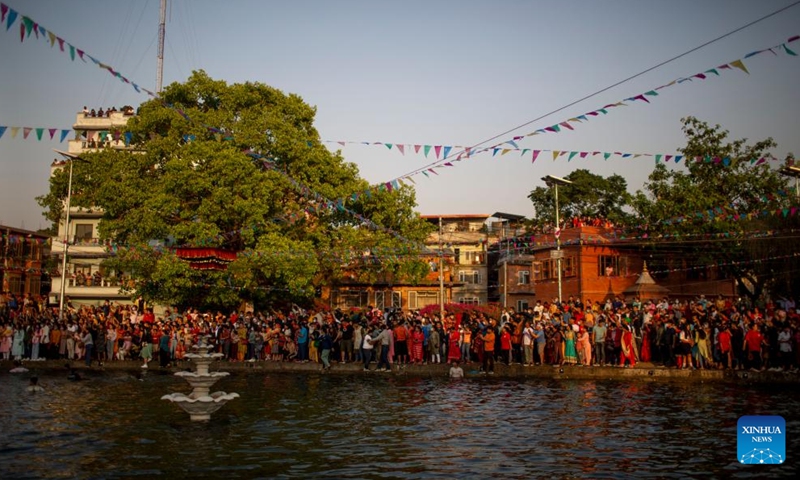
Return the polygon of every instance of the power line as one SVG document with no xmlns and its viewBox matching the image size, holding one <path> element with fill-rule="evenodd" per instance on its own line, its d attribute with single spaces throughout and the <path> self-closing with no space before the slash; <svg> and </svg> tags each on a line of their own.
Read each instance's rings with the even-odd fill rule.
<svg viewBox="0 0 800 480">
<path fill-rule="evenodd" d="M 414 170 L 397 178 L 413 175 L 443 162 L 448 159 L 461 154 L 511 133 L 519 129 L 529 125 L 598 95 L 661 67 L 710 45 L 785 11 L 799 4 L 799 0 L 779 9 L 693 48 L 617 82 L 603 88 L 527 122 L 523 123 L 465 149 L 460 150 L 441 159 Z"/>
</svg>

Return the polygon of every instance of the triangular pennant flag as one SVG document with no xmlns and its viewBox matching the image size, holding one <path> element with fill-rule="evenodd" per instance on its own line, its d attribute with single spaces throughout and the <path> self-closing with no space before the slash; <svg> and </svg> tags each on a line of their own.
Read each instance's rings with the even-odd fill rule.
<svg viewBox="0 0 800 480">
<path fill-rule="evenodd" d="M 6 26 L 7 32 L 14 23 L 18 15 L 18 13 L 14 10 L 13 9 L 9 9 L 8 14 L 6 20 Z"/>
<path fill-rule="evenodd" d="M 561 122 L 559 125 L 563 126 L 568 129 L 570 130 L 574 130 L 574 129 L 566 120 L 565 122 Z"/>
<path fill-rule="evenodd" d="M 729 166 L 731 162 L 731 159 L 728 157 L 726 157 L 722 159 L 722 162 L 724 166 Z"/>
<path fill-rule="evenodd" d="M 430 172 L 435 174 L 438 175 L 438 174 L 433 168 L 429 168 L 428 171 L 430 171 Z"/>
<path fill-rule="evenodd" d="M 695 78 L 704 79 L 706 79 L 706 75 L 703 73 L 699 73 L 694 75 Z"/>
<path fill-rule="evenodd" d="M 736 60 L 732 62 L 731 61 L 729 65 L 737 68 L 743 71 L 744 72 L 749 74 L 749 72 L 742 61 L 743 60 Z"/>
<path fill-rule="evenodd" d="M 560 152 L 556 150 L 554 150 L 552 151 L 553 157 L 553 161 L 555 161 L 559 155 Z"/>
<path fill-rule="evenodd" d="M 437 159 L 439 158 L 442 146 L 440 145 L 436 145 L 435 147 L 434 145 L 435 156 Z"/>
<path fill-rule="evenodd" d="M 678 155 L 676 156 L 675 157 L 675 162 L 676 164 L 680 162 L 683 157 L 682 155 Z"/>
<path fill-rule="evenodd" d="M 84 51 L 80 49 L 76 49 L 77 52 L 79 57 L 82 61 L 86 62 L 86 60 L 84 58 Z M 128 83 L 130 82 L 125 82 Z"/>
<path fill-rule="evenodd" d="M 450 162 L 446 162 L 442 165 L 453 167 L 455 166 Z"/>
<path fill-rule="evenodd" d="M 4 22 L 6 17 L 7 11 L 8 13 L 9 8 L 6 4 L 2 3 L 0 3 L 0 23 Z"/>
<path fill-rule="evenodd" d="M 502 149 L 498 148 L 492 148 L 493 152 L 492 156 L 496 156 L 496 154 Z"/>
<path fill-rule="evenodd" d="M 44 130 L 44 128 L 36 128 L 35 130 L 38 141 L 41 141 Z"/>
<path fill-rule="evenodd" d="M 444 146 L 443 154 L 443 158 L 447 158 L 452 147 L 450 146 Z"/>
<path fill-rule="evenodd" d="M 75 48 L 73 45 L 69 44 L 70 55 L 71 61 L 74 61 L 75 57 Z"/>
<path fill-rule="evenodd" d="M 502 151 L 501 156 L 502 156 L 510 152 L 511 151 L 513 150 L 511 149 L 502 149 Z"/>
<path fill-rule="evenodd" d="M 635 100 L 641 100 L 647 102 L 645 103 L 650 103 L 648 99 L 643 95 L 645 94 L 641 94 L 634 97 L 632 98 Z"/>
<path fill-rule="evenodd" d="M 541 151 L 539 150 L 533 150 L 532 158 L 532 162 L 533 164 L 536 160 Z"/>
<path fill-rule="evenodd" d="M 783 44 L 782 46 L 787 54 L 793 56 L 797 56 L 797 53 L 790 49 L 789 48 L 786 44 Z"/>
<path fill-rule="evenodd" d="M 421 145 L 417 144 L 414 145 L 414 150 L 415 154 L 418 154 L 421 147 Z"/>
<path fill-rule="evenodd" d="M 661 154 L 657 154 L 656 156 L 655 154 L 655 161 L 656 163 L 660 163 L 662 155 Z"/>
<path fill-rule="evenodd" d="M 23 138 L 27 140 L 28 136 L 32 130 L 32 128 L 30 127 L 23 127 Z"/>
<path fill-rule="evenodd" d="M 64 52 L 64 39 L 57 37 L 57 40 L 59 44 L 60 50 L 60 51 Z"/>
<path fill-rule="evenodd" d="M 608 160 L 608 159 L 611 155 L 611 153 L 607 152 L 606 152 L 602 155 L 604 155 L 604 159 L 607 160 Z"/>
<path fill-rule="evenodd" d="M 431 148 L 431 146 L 429 145 L 425 145 L 424 148 L 424 155 L 427 159 L 427 157 Z"/>
<path fill-rule="evenodd" d="M 526 153 L 532 149 L 525 148 L 527 149 L 523 149 L 521 153 L 521 158 L 523 155 L 524 157 Z"/>
<path fill-rule="evenodd" d="M 51 140 L 54 138 L 55 132 L 58 130 L 54 128 L 49 128 L 51 129 L 48 129 L 49 136 Z"/>
<path fill-rule="evenodd" d="M 404 155 L 404 145 L 402 144 L 396 144 L 397 149 L 399 150 L 402 155 Z"/>
<path fill-rule="evenodd" d="M 568 158 L 568 162 L 572 160 L 573 157 L 579 153 L 576 151 L 571 151 Z"/>
<path fill-rule="evenodd" d="M 580 152 L 580 154 L 581 159 L 582 158 L 586 158 L 586 156 L 587 156 L 589 152 L 584 151 Z"/>
<path fill-rule="evenodd" d="M 665 158 L 665 162 L 669 162 L 672 157 L 672 155 L 666 155 Z"/>
<path fill-rule="evenodd" d="M 52 32 L 48 31 L 48 33 L 47 34 L 50 41 L 50 44 L 51 48 L 53 47 L 56 41 L 56 35 Z"/>
<path fill-rule="evenodd" d="M 703 73 L 712 73 L 718 76 L 720 75 L 718 71 L 716 69 L 712 68 L 712 69 L 707 70 Z"/>
<path fill-rule="evenodd" d="M 560 132 L 560 128 L 558 124 L 547 127 L 546 126 L 545 130 L 557 133 Z"/>
<path fill-rule="evenodd" d="M 29 37 L 33 28 L 34 23 L 33 20 L 26 16 L 22 16 L 22 25 L 25 25 L 24 26 L 26 37 Z"/>
<path fill-rule="evenodd" d="M 510 141 L 504 142 L 507 143 L 511 145 L 516 149 L 518 149 L 519 148 L 517 144 L 512 140 Z"/>
<path fill-rule="evenodd" d="M 0 137 L 1 139 L 7 129 L 7 127 L 5 126 L 0 126 Z M 5 14 L 5 11 L 2 13 Z M 4 4 L 3 6 L 5 6 Z"/>
<path fill-rule="evenodd" d="M 393 145 L 394 144 L 389 143 L 385 143 L 385 146 L 390 150 L 392 149 Z"/>
<path fill-rule="evenodd" d="M 651 96 L 656 96 L 659 94 L 656 91 L 652 90 L 651 91 L 645 92 L 644 95 Z"/>
<path fill-rule="evenodd" d="M 62 129 L 61 132 L 59 143 L 63 143 L 63 142 L 69 133 L 71 131 L 67 129 Z"/>
</svg>

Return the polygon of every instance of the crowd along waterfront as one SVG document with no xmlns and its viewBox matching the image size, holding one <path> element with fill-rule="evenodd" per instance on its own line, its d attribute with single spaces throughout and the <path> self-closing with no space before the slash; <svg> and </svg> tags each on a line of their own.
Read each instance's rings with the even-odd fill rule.
<svg viewBox="0 0 800 480">
<path fill-rule="evenodd" d="M 798 460 L 790 453 L 800 451 L 800 436 L 790 434 L 800 429 L 800 396 L 796 385 L 752 385 L 723 382 L 667 382 L 635 380 L 581 380 L 477 376 L 453 381 L 442 375 L 426 377 L 380 373 L 345 375 L 291 372 L 282 373 L 240 369 L 219 384 L 226 390 L 241 392 L 243 396 L 222 409 L 207 423 L 197 424 L 159 397 L 176 388 L 175 379 L 167 370 L 152 369 L 144 372 L 94 368 L 81 371 L 82 381 L 68 381 L 66 371 L 42 369 L 39 381 L 45 392 L 29 393 L 27 375 L 0 374 L 0 402 L 10 407 L 0 411 L 0 470 L 6 478 L 113 478 L 160 475 L 173 477 L 236 478 L 308 477 L 347 478 L 479 478 L 492 477 L 519 478 L 579 476 L 598 478 L 723 476 L 749 478 L 796 476 Z M 788 460 L 782 465 L 740 465 L 736 449 L 737 419 L 744 415 L 781 415 L 786 419 Z"/>
</svg>

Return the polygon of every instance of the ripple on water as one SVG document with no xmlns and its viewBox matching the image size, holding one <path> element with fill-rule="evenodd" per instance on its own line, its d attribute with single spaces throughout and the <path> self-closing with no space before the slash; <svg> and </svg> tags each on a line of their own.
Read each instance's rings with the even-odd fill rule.
<svg viewBox="0 0 800 480">
<path fill-rule="evenodd" d="M 131 382 L 112 373 L 74 384 L 56 376 L 42 375 L 48 395 L 33 397 L 24 394 L 25 383 L 0 376 L 0 402 L 20 406 L 0 414 L 0 470 L 5 478 L 185 476 L 188 472 L 199 477 L 258 478 L 323 476 L 341 478 L 493 477 L 583 476 L 595 478 L 717 476 L 754 478 L 765 472 L 735 464 L 735 424 L 740 414 L 776 412 L 786 417 L 788 429 L 800 430 L 800 396 L 791 389 L 736 388 L 725 385 L 626 384 L 621 382 L 515 381 L 488 378 L 462 382 L 404 377 L 289 375 L 242 375 L 221 380 L 220 387 L 243 395 L 226 406 L 208 423 L 191 424 L 185 413 L 158 398 L 165 393 L 187 390 L 179 380 L 167 375 L 148 376 L 144 382 Z M 770 470 L 770 474 L 789 476 L 797 469 L 790 463 Z M 46 467 L 54 461 L 73 467 L 57 473 Z M 800 451 L 800 436 L 790 436 L 791 451 Z"/>
</svg>

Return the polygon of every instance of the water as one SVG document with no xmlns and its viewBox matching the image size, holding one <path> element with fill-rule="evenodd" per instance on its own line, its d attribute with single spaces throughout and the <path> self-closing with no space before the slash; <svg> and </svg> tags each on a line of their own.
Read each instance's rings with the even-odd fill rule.
<svg viewBox="0 0 800 480">
<path fill-rule="evenodd" d="M 69 382 L 62 373 L 46 375 L 39 380 L 47 390 L 43 395 L 26 393 L 27 377 L 0 375 L 0 478 L 122 478 L 168 475 L 175 477 L 223 478 L 325 477 L 344 478 L 493 477 L 516 478 L 579 476 L 593 478 L 719 476 L 734 477 L 795 476 L 800 455 L 800 401 L 796 387 L 765 388 L 722 384 L 628 383 L 608 381 L 515 380 L 484 378 L 455 381 L 386 375 L 236 374 L 219 382 L 216 389 L 238 392 L 243 396 L 225 405 L 208 423 L 190 423 L 187 414 L 159 397 L 175 391 L 189 392 L 187 384 L 176 377 L 150 372 L 142 382 L 122 372 L 97 373 L 80 382 Z M 788 462 L 780 466 L 743 466 L 736 463 L 736 421 L 744 414 L 780 414 L 787 420 Z"/>
</svg>

